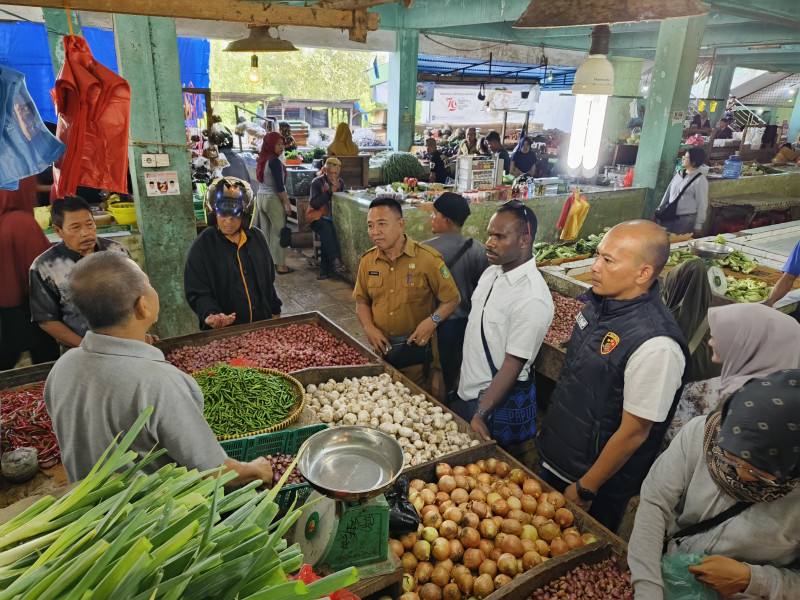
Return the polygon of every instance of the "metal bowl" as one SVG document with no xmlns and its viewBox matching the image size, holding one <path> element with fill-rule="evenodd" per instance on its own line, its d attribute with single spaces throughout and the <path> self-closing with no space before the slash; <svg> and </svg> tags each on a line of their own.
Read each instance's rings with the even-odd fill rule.
<svg viewBox="0 0 800 600">
<path fill-rule="evenodd" d="M 726 257 L 731 254 L 734 250 L 732 247 L 714 242 L 693 240 L 688 243 L 688 247 L 692 253 L 702 258 L 715 259 L 721 259 Z"/>
<path fill-rule="evenodd" d="M 402 447 L 394 438 L 377 430 L 361 426 L 341 426 L 323 430 L 310 437 L 304 444 L 303 452 L 298 462 L 298 467 L 312 487 L 324 495 L 337 500 L 356 501 L 375 497 L 391 486 L 400 474 L 404 463 Z"/>
</svg>

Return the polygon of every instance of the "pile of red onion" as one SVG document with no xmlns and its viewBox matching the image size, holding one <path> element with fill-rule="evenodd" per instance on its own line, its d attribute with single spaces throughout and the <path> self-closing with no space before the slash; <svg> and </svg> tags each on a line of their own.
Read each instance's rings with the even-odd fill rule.
<svg viewBox="0 0 800 600">
<path fill-rule="evenodd" d="M 186 373 L 192 373 L 220 363 L 228 363 L 234 359 L 245 359 L 259 367 L 273 369 L 284 372 L 290 372 L 311 367 L 357 365 L 369 362 L 367 358 L 329 333 L 316 323 L 257 330 L 233 337 L 216 340 L 202 346 L 187 346 L 174 350 L 167 355 L 167 360 Z"/>
<path fill-rule="evenodd" d="M 277 454 L 274 456 L 270 455 L 265 457 L 271 464 L 273 472 L 273 484 L 277 483 L 294 460 L 294 456 L 286 454 Z M 301 484 L 307 482 L 299 470 L 297 466 L 295 466 L 289 476 L 286 485 Z"/>
<path fill-rule="evenodd" d="M 583 565 L 568 572 L 563 576 L 544 587 L 537 590 L 527 600 L 551 600 L 560 599 L 575 600 L 583 598 L 602 598 L 632 600 L 634 596 L 630 581 L 631 577 L 630 571 L 621 572 L 615 556 L 598 564 L 589 566 Z"/>
<path fill-rule="evenodd" d="M 575 324 L 575 317 L 581 311 L 585 305 L 583 302 L 551 291 L 554 307 L 554 314 L 552 323 L 548 331 L 545 336 L 545 341 L 552 345 L 560 347 L 570 339 L 573 328 Z"/>
</svg>

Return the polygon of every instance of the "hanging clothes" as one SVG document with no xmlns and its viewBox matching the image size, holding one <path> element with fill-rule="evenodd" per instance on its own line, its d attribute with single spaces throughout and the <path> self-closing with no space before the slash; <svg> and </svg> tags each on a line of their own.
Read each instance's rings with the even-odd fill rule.
<svg viewBox="0 0 800 600">
<path fill-rule="evenodd" d="M 21 179 L 37 174 L 43 171 L 64 152 L 65 146 L 48 131 L 40 115 L 27 90 L 24 74 L 4 66 L 0 66 L 0 189 L 9 190 L 17 190 Z"/>
<path fill-rule="evenodd" d="M 57 137 L 66 144 L 67 150 L 59 161 L 54 165 L 55 197 L 74 195 L 78 185 L 127 194 L 128 138 L 131 93 L 129 83 L 94 59 L 85 39 L 77 36 L 64 36 L 65 60 L 52 93 L 58 116 Z"/>
</svg>

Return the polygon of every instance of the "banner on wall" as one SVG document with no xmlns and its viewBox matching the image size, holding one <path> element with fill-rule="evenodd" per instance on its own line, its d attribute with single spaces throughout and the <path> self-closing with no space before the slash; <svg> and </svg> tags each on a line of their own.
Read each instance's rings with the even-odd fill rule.
<svg viewBox="0 0 800 600">
<path fill-rule="evenodd" d="M 433 82 L 417 82 L 416 89 L 416 100 L 421 101 L 433 101 L 434 97 L 435 83 Z"/>
<path fill-rule="evenodd" d="M 430 117 L 432 122 L 444 121 L 458 123 L 470 123 L 493 122 L 498 120 L 498 115 L 495 111 L 503 109 L 525 111 L 533 111 L 539 96 L 539 87 L 528 84 L 521 84 L 501 85 L 489 84 L 484 86 L 484 101 L 477 98 L 481 86 L 458 86 L 436 85 L 432 103 Z M 522 97 L 524 92 L 528 98 Z"/>
</svg>

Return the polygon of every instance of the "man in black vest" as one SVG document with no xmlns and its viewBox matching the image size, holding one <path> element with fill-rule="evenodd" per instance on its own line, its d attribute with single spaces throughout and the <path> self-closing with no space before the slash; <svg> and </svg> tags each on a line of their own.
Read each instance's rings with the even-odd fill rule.
<svg viewBox="0 0 800 600">
<path fill-rule="evenodd" d="M 656 456 L 665 431 L 673 416 L 682 390 L 684 369 L 688 359 L 688 349 L 682 333 L 661 300 L 657 278 L 669 257 L 669 240 L 665 231 L 651 221 L 630 221 L 618 225 L 608 232 L 599 246 L 592 270 L 592 287 L 587 305 L 577 316 L 563 368 L 537 441 L 547 480 L 609 529 L 617 530 L 630 498 L 638 493 L 641 484 Z"/>
</svg>

